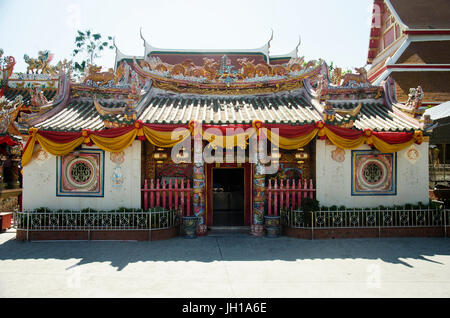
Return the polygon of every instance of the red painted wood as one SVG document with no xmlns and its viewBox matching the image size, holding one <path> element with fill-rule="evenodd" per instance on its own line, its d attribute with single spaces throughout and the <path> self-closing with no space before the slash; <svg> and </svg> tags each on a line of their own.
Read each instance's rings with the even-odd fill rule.
<svg viewBox="0 0 450 318">
<path fill-rule="evenodd" d="M 191 212 L 190 194 L 191 187 L 190 186 L 190 180 L 188 180 L 187 183 L 187 188 L 189 191 L 187 194 L 186 199 L 187 203 L 186 201 L 187 212 L 187 216 L 190 216 L 191 215 L 190 210 Z"/>
<path fill-rule="evenodd" d="M 160 204 L 160 193 L 159 189 L 160 191 L 159 179 L 157 179 L 156 182 L 156 206 L 158 206 L 159 208 Z"/>
<path fill-rule="evenodd" d="M 165 180 L 163 180 L 162 185 L 162 190 L 163 188 L 162 195 L 162 204 L 163 208 L 166 208 L 166 187 Z"/>
<path fill-rule="evenodd" d="M 172 187 L 172 179 L 169 179 L 168 187 L 169 189 L 168 188 L 169 194 L 169 210 L 173 209 L 172 208 L 172 193 L 173 195 L 172 190 L 173 192 Z"/>
<path fill-rule="evenodd" d="M 280 180 L 280 192 L 279 190 L 280 196 L 280 211 L 283 208 L 284 204 L 284 195 L 283 180 Z M 274 213 L 275 216 L 279 215 L 278 214 L 278 210 L 275 210 Z"/>
<path fill-rule="evenodd" d="M 272 188 L 272 182 L 273 181 L 269 180 L 268 187 L 268 214 L 271 215 L 272 207 L 272 193 L 273 195 Z"/>
<path fill-rule="evenodd" d="M 186 187 L 184 182 L 182 182 L 179 188 L 176 180 L 173 185 L 170 179 L 167 185 L 163 180 L 162 187 L 160 187 L 159 180 L 150 179 L 150 186 L 147 179 L 145 179 L 143 188 L 141 190 L 144 196 L 144 209 L 156 207 L 162 207 L 170 209 L 179 209 L 181 206 L 181 211 L 183 215 L 190 213 L 190 197 L 193 189 L 190 186 L 190 180 L 188 180 Z M 154 198 L 156 195 L 156 205 Z M 150 196 L 150 200 L 148 200 L 148 196 Z M 156 181 L 156 187 L 154 186 Z M 188 202 L 186 204 L 186 198 Z"/>
<path fill-rule="evenodd" d="M 304 198 L 308 198 L 307 197 L 308 184 L 306 178 L 304 181 L 304 192 L 303 190 L 304 194 Z"/>
<path fill-rule="evenodd" d="M 290 207 L 290 194 L 289 181 L 291 180 L 287 179 L 286 182 L 286 206 L 285 204 L 286 209 L 289 209 Z"/>
<path fill-rule="evenodd" d="M 178 201 L 178 182 L 176 181 L 175 180 L 174 191 L 175 189 L 174 194 L 174 201 L 175 209 L 178 209 L 179 208 Z M 183 181 L 180 183 L 183 184 Z M 181 193 L 182 195 L 184 194 L 182 193 Z"/>
<path fill-rule="evenodd" d="M 153 208 L 154 206 L 154 193 L 152 190 L 150 193 L 150 208 Z M 151 189 L 153 190 L 154 188 L 154 179 L 151 179 L 150 188 Z"/>
<path fill-rule="evenodd" d="M 144 209 L 145 211 L 148 210 L 148 192 L 146 191 L 142 194 L 144 194 Z M 144 189 L 147 190 L 148 188 L 148 181 L 146 178 L 144 181 Z"/>
<path fill-rule="evenodd" d="M 274 212 L 278 210 L 278 191 L 276 191 L 278 188 L 277 180 L 275 180 L 274 187 L 275 192 L 274 193 Z M 269 216 L 272 216 L 272 214 L 269 214 Z"/>
<path fill-rule="evenodd" d="M 182 209 L 182 214 L 185 215 L 186 215 L 185 204 L 185 195 L 184 186 L 184 182 L 181 182 L 181 194 L 180 201 L 182 202 L 180 202 Z"/>
<path fill-rule="evenodd" d="M 267 186 L 268 206 L 268 215 L 278 215 L 279 211 L 283 208 L 287 208 L 296 209 L 300 208 L 302 198 L 309 198 L 313 199 L 314 197 L 315 190 L 313 186 L 313 179 L 305 180 L 298 180 L 297 186 L 295 180 L 292 180 L 292 186 L 289 179 L 285 181 L 281 179 L 279 186 L 277 180 L 275 180 L 273 185 L 270 179 Z"/>
<path fill-rule="evenodd" d="M 295 209 L 296 207 L 295 192 L 296 189 L 295 184 L 295 180 L 292 180 L 292 190 L 293 188 L 292 195 L 292 209 Z"/>
</svg>

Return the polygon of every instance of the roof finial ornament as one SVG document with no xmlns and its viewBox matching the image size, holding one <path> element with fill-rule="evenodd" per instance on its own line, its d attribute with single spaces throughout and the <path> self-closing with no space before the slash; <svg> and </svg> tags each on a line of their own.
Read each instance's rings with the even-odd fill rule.
<svg viewBox="0 0 450 318">
<path fill-rule="evenodd" d="M 118 49 L 118 48 L 115 41 L 115 35 L 113 38 L 113 45 L 115 48 L 117 53 Z"/>
<path fill-rule="evenodd" d="M 271 36 L 267 44 L 267 49 L 270 49 L 270 43 L 273 39 L 273 35 L 274 31 L 273 33 L 273 28 L 271 28 Z"/>
<path fill-rule="evenodd" d="M 299 34 L 299 38 L 298 43 L 295 49 L 296 54 L 296 58 L 298 58 L 298 49 L 301 44 L 301 37 Z"/>
<path fill-rule="evenodd" d="M 146 45 L 146 41 L 144 37 L 143 38 L 142 29 L 142 25 L 140 28 L 140 36 L 141 38 L 144 42 L 144 47 Z"/>
</svg>

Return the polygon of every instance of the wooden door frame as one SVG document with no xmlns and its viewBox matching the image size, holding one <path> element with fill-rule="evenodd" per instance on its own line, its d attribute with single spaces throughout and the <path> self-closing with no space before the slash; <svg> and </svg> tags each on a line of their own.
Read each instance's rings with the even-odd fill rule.
<svg viewBox="0 0 450 318">
<path fill-rule="evenodd" d="M 210 164 L 206 164 L 206 222 L 207 226 L 213 226 L 213 200 L 212 196 L 213 182 L 213 169 L 228 169 L 226 168 L 233 169 L 240 168 L 244 169 L 244 225 L 249 226 L 251 223 L 252 201 L 252 193 L 251 188 L 252 180 L 252 165 L 249 163 L 214 163 Z"/>
</svg>

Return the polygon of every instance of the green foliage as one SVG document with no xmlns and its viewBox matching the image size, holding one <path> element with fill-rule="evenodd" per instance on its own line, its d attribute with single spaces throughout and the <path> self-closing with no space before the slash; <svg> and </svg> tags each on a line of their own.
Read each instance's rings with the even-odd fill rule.
<svg viewBox="0 0 450 318">
<path fill-rule="evenodd" d="M 75 38 L 75 48 L 73 51 L 73 56 L 82 56 L 81 62 L 75 62 L 74 64 L 75 76 L 79 78 L 86 70 L 87 66 L 95 64 L 95 59 L 101 57 L 100 53 L 106 49 L 114 49 L 113 43 L 113 39 L 110 35 L 105 38 L 104 39 L 100 33 L 93 33 L 90 29 L 85 31 L 77 31 L 77 35 Z"/>
<path fill-rule="evenodd" d="M 90 208 L 84 208 L 86 209 L 82 209 L 80 212 L 86 213 L 91 212 L 98 212 L 97 210 Z"/>
<path fill-rule="evenodd" d="M 49 212 L 52 210 L 46 207 L 40 207 L 42 208 L 38 208 L 33 211 L 36 212 L 42 212 L 40 213 L 45 212 Z"/>
<path fill-rule="evenodd" d="M 168 210 L 162 207 L 154 207 L 149 209 L 148 208 L 148 212 L 161 212 L 166 211 Z"/>
<path fill-rule="evenodd" d="M 320 206 L 319 202 L 315 199 L 308 198 L 304 198 L 301 203 L 301 208 L 303 212 L 303 219 L 304 225 L 308 227 L 311 226 L 312 220 L 312 214 L 314 211 L 318 211 Z"/>
</svg>

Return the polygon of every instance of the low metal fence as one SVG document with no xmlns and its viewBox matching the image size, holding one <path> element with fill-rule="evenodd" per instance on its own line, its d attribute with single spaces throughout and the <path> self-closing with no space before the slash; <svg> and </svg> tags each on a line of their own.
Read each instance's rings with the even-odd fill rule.
<svg viewBox="0 0 450 318">
<path fill-rule="evenodd" d="M 323 229 L 330 228 L 370 228 L 393 227 L 444 227 L 450 225 L 450 211 L 440 208 L 426 209 L 391 209 L 387 210 L 373 209 L 319 210 L 305 214 L 302 210 L 283 210 L 281 213 L 281 220 L 283 225 L 294 228 L 319 228 Z"/>
<path fill-rule="evenodd" d="M 14 219 L 14 224 L 17 230 L 38 231 L 73 231 L 96 230 L 113 231 L 120 230 L 156 230 L 172 228 L 179 224 L 180 218 L 178 211 L 162 209 L 148 212 L 136 211 L 92 212 L 91 211 L 85 212 L 76 211 L 72 212 L 49 211 L 15 212 Z"/>
</svg>

